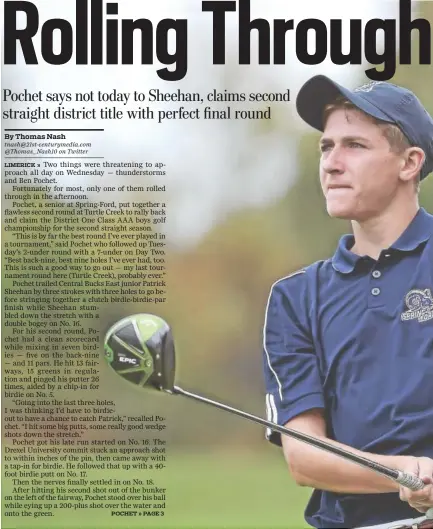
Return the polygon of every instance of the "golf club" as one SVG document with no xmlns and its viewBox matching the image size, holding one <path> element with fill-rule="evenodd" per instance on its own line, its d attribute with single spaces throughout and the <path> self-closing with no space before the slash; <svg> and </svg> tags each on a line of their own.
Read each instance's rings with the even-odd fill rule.
<svg viewBox="0 0 433 529">
<path fill-rule="evenodd" d="M 181 395 L 226 411 L 267 427 L 273 430 L 356 463 L 361 466 L 372 470 L 414 491 L 422 489 L 425 485 L 421 479 L 416 476 L 386 467 L 367 458 L 359 456 L 321 440 L 305 434 L 279 425 L 272 422 L 224 404 L 182 389 L 174 384 L 175 372 L 175 349 L 172 333 L 169 326 L 164 320 L 157 316 L 149 314 L 137 314 L 123 319 L 111 327 L 107 332 L 104 343 L 105 357 L 116 373 L 131 383 L 142 388 L 158 390 L 177 395 Z M 426 515 L 433 518 L 433 508 Z"/>
</svg>

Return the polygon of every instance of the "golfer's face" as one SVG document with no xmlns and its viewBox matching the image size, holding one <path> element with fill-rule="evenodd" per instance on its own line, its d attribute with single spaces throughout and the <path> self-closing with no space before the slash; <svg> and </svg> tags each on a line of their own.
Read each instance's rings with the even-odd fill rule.
<svg viewBox="0 0 433 529">
<path fill-rule="evenodd" d="M 330 114 L 320 144 L 321 153 L 320 170 L 321 186 L 326 199 L 328 213 L 334 217 L 363 221 L 378 215 L 388 207 L 396 195 L 399 183 L 399 172 L 401 168 L 401 157 L 391 151 L 389 143 L 378 126 L 362 113 L 355 110 L 338 109 Z"/>
</svg>

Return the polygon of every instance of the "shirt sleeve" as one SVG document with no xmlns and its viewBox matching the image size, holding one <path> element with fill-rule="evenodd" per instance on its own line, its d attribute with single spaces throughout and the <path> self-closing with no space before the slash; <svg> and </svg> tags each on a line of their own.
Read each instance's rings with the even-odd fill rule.
<svg viewBox="0 0 433 529">
<path fill-rule="evenodd" d="M 263 353 L 264 375 L 266 391 L 266 405 L 267 419 L 279 425 L 283 425 L 296 416 L 312 408 L 325 408 L 319 365 L 308 324 L 307 310 L 306 273 L 301 271 L 294 275 L 276 283 L 271 289 L 266 310 L 263 334 Z M 281 434 L 269 428 L 266 431 L 266 439 L 281 447 Z"/>
</svg>

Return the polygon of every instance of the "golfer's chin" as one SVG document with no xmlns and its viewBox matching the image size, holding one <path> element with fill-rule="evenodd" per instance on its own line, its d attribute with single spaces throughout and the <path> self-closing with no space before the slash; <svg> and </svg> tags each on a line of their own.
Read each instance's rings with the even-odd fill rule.
<svg viewBox="0 0 433 529">
<path fill-rule="evenodd" d="M 349 220 L 353 219 L 355 214 L 355 209 L 354 204 L 350 201 L 337 200 L 327 198 L 327 211 L 329 215 L 334 218 Z"/>
</svg>

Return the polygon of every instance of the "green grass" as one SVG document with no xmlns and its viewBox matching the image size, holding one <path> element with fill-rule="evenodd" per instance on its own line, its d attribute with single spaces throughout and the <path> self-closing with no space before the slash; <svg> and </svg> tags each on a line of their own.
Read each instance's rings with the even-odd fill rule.
<svg viewBox="0 0 433 529">
<path fill-rule="evenodd" d="M 240 452 L 235 454 L 224 453 L 192 454 L 173 454 L 168 457 L 167 468 L 159 472 L 147 471 L 93 471 L 89 479 L 116 478 L 120 480 L 145 479 L 153 478 L 156 485 L 167 488 L 166 512 L 164 518 L 136 517 L 111 518 L 110 509 L 80 509 L 76 510 L 54 509 L 55 516 L 43 518 L 23 517 L 3 517 L 2 529 L 141 529 L 298 529 L 307 527 L 303 517 L 303 510 L 310 494 L 309 490 L 296 486 L 288 475 L 281 455 L 270 447 L 269 451 L 245 455 Z M 3 494 L 10 494 L 12 490 L 10 482 L 4 482 Z"/>
</svg>

